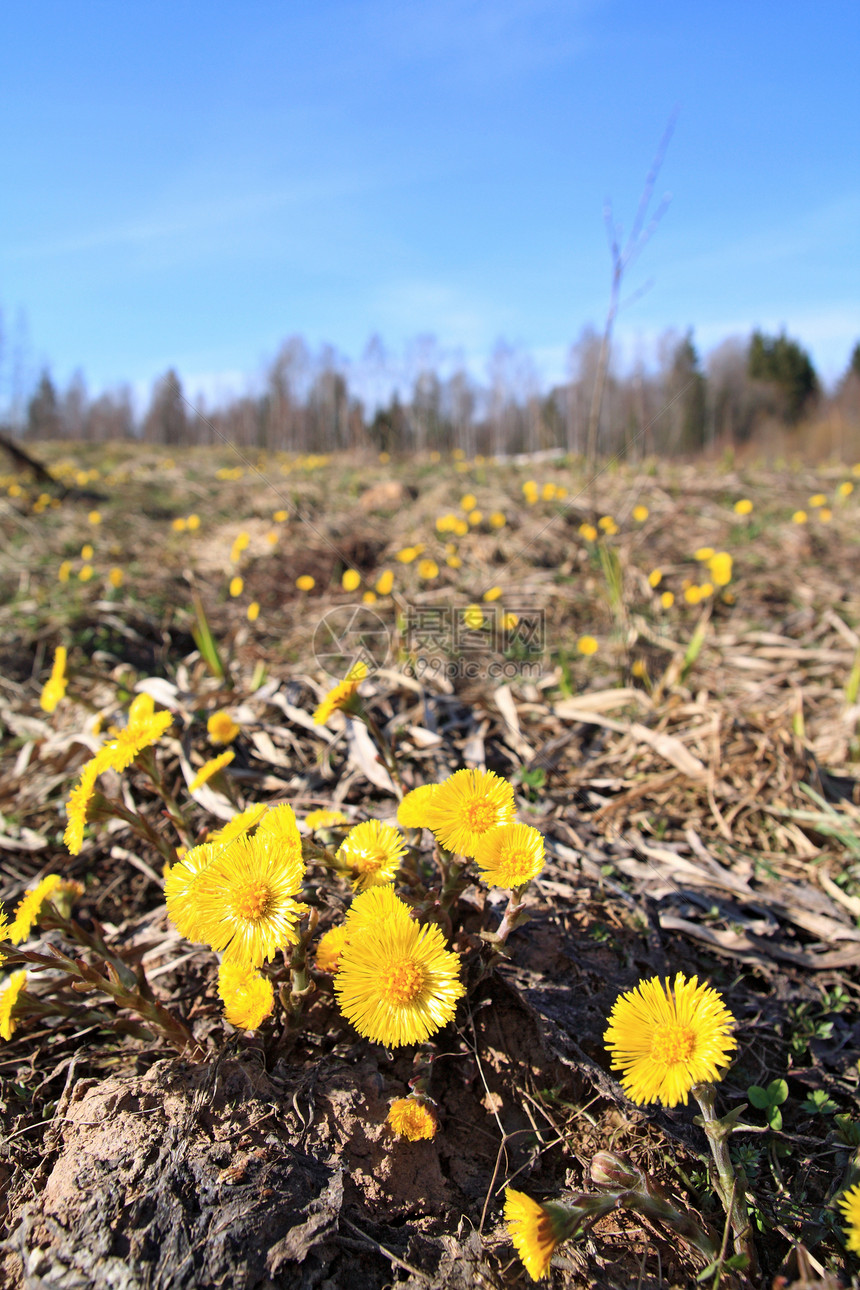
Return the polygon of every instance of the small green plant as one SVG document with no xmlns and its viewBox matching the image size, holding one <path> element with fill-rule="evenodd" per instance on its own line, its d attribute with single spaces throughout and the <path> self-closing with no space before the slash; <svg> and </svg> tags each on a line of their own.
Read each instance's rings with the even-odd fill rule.
<svg viewBox="0 0 860 1290">
<path fill-rule="evenodd" d="M 788 1098 L 788 1086 L 785 1080 L 779 1078 L 771 1081 L 766 1088 L 756 1085 L 752 1085 L 747 1088 L 747 1095 L 752 1106 L 764 1112 L 768 1125 L 775 1130 L 781 1130 L 783 1121 L 780 1107 Z"/>
<path fill-rule="evenodd" d="M 832 1114 L 838 1109 L 837 1103 L 830 1098 L 825 1090 L 816 1088 L 801 1104 L 801 1109 L 812 1115 L 819 1115 L 824 1116 Z"/>
<path fill-rule="evenodd" d="M 842 1114 L 836 1114 L 833 1121 L 837 1127 L 837 1135 L 841 1143 L 853 1150 L 860 1147 L 860 1122 L 851 1119 L 850 1115 Z"/>
<path fill-rule="evenodd" d="M 530 769 L 524 767 L 519 769 L 513 778 L 522 785 L 530 802 L 536 802 L 546 783 L 546 773 L 543 767 L 538 766 Z"/>
<path fill-rule="evenodd" d="M 789 1037 L 789 1045 L 792 1053 L 796 1058 L 804 1055 L 813 1040 L 825 1040 L 831 1037 L 834 1023 L 814 1014 L 815 1005 L 808 1000 L 789 1007 L 789 1017 L 792 1028 Z"/>
</svg>

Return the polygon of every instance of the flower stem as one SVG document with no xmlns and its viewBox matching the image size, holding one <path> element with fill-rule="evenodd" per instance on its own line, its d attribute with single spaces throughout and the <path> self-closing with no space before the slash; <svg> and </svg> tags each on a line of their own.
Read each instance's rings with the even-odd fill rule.
<svg viewBox="0 0 860 1290">
<path fill-rule="evenodd" d="M 755 1276 L 757 1265 L 756 1251 L 752 1239 L 751 1225 L 743 1183 L 736 1172 L 730 1156 L 728 1141 L 733 1125 L 718 1118 L 715 1112 L 716 1092 L 713 1084 L 700 1083 L 693 1086 L 692 1092 L 702 1112 L 703 1125 L 716 1169 L 716 1187 L 732 1229 L 735 1252 L 745 1255 L 748 1260 L 747 1273 L 751 1278 Z"/>
</svg>

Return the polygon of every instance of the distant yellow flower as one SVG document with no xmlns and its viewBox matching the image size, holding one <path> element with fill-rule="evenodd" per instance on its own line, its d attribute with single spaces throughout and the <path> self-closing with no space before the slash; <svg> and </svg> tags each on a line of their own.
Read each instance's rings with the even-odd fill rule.
<svg viewBox="0 0 860 1290">
<path fill-rule="evenodd" d="M 586 541 L 595 542 L 598 536 L 598 531 L 594 526 L 587 522 L 579 526 L 579 533 Z"/>
<path fill-rule="evenodd" d="M 456 953 L 446 950 L 443 933 L 436 924 L 419 925 L 410 919 L 389 918 L 376 927 L 367 926 L 360 935 L 350 937 L 340 957 L 335 983 L 335 993 L 342 1012 L 363 1037 L 390 1047 L 422 1042 L 454 1018 L 457 1001 L 465 992 L 459 978 L 460 959 Z"/>
<path fill-rule="evenodd" d="M 31 932 L 35 927 L 46 903 L 51 902 L 58 905 L 61 912 L 66 913 L 72 897 L 83 895 L 84 889 L 79 882 L 65 880 L 57 873 L 49 873 L 30 891 L 25 891 L 15 910 L 15 915 L 5 935 L 15 947 L 29 938 Z"/>
<path fill-rule="evenodd" d="M 392 882 L 397 873 L 406 850 L 402 836 L 392 827 L 376 820 L 369 820 L 352 828 L 337 850 L 337 860 L 343 868 L 348 869 L 355 889 L 359 891 L 372 886 L 385 885 Z"/>
<path fill-rule="evenodd" d="M 129 727 L 135 730 L 142 729 L 154 714 L 154 701 L 151 695 L 145 692 L 139 692 L 129 705 L 128 719 Z"/>
<path fill-rule="evenodd" d="M 444 848 L 467 857 L 475 856 L 481 838 L 491 829 L 514 822 L 514 798 L 512 785 L 492 771 L 460 769 L 438 785 L 430 807 L 430 827 Z"/>
<path fill-rule="evenodd" d="M 503 594 L 501 586 L 493 586 L 483 593 L 483 597 L 482 598 L 484 602 L 493 602 L 499 599 Z"/>
<path fill-rule="evenodd" d="M 81 548 L 81 560 L 88 561 L 92 559 L 94 554 L 94 547 L 88 543 Z"/>
<path fill-rule="evenodd" d="M 313 589 L 315 585 L 315 579 L 309 575 L 300 575 L 296 580 L 296 587 L 301 591 L 309 591 Z"/>
<path fill-rule="evenodd" d="M 697 549 L 694 553 L 694 557 L 697 561 L 706 562 L 710 560 L 715 553 L 713 548 L 709 546 L 704 546 Z"/>
<path fill-rule="evenodd" d="M 218 981 L 218 993 L 225 1006 L 225 1019 L 239 1030 L 256 1030 L 274 1009 L 274 992 L 272 982 L 247 964 L 226 959 L 219 966 Z"/>
<path fill-rule="evenodd" d="M 590 656 L 597 652 L 599 645 L 597 639 L 590 635 L 582 635 L 577 641 L 577 648 L 580 653 L 586 656 Z"/>
<path fill-rule="evenodd" d="M 462 518 L 457 518 L 453 527 L 452 530 L 455 535 L 461 537 L 465 536 L 469 530 L 468 522 Z"/>
<path fill-rule="evenodd" d="M 825 494 L 818 493 L 809 497 L 809 507 L 818 508 L 827 505 L 827 498 Z"/>
<path fill-rule="evenodd" d="M 446 556 L 446 565 L 451 568 L 456 570 L 462 567 L 462 560 L 460 556 L 455 553 Z"/>
<path fill-rule="evenodd" d="M 546 482 L 541 489 L 541 496 L 543 500 L 554 500 L 556 496 L 556 485 L 552 482 Z"/>
<path fill-rule="evenodd" d="M 729 552 L 717 552 L 710 558 L 708 565 L 714 584 L 720 587 L 725 587 L 731 582 L 733 570 L 733 558 Z"/>
<path fill-rule="evenodd" d="M 492 528 L 499 529 L 505 527 L 507 520 L 505 514 L 500 511 L 493 511 L 489 517 L 489 522 Z"/>
<path fill-rule="evenodd" d="M 12 973 L 0 992 L 0 1037 L 9 1041 L 16 1028 L 16 1019 L 12 1016 L 13 1011 L 26 982 L 26 970 L 22 969 Z"/>
<path fill-rule="evenodd" d="M 236 814 L 220 829 L 208 835 L 207 843 L 219 848 L 227 845 L 236 838 L 247 833 L 257 825 L 268 810 L 267 804 L 258 804 Z"/>
<path fill-rule="evenodd" d="M 632 515 L 634 520 L 639 523 L 643 523 L 649 518 L 649 507 L 640 504 L 633 507 Z"/>
<path fill-rule="evenodd" d="M 378 598 L 376 592 L 369 589 L 362 592 L 362 602 L 366 604 L 372 604 L 376 603 Z"/>
<path fill-rule="evenodd" d="M 89 523 L 94 526 L 97 526 L 101 524 L 102 518 L 101 514 L 98 510 L 89 511 L 88 517 Z"/>
<path fill-rule="evenodd" d="M 82 582 L 87 582 L 92 579 L 94 572 L 93 566 L 87 563 L 82 566 L 78 573 L 78 579 Z"/>
<path fill-rule="evenodd" d="M 429 827 L 429 812 L 436 790 L 436 785 L 422 785 L 412 790 L 404 796 L 397 809 L 397 821 L 403 828 L 420 828 Z"/>
<path fill-rule="evenodd" d="M 734 510 L 737 515 L 742 516 L 749 515 L 753 509 L 753 504 L 751 500 L 746 498 L 737 501 L 734 505 Z"/>
<path fill-rule="evenodd" d="M 855 1184 L 843 1193 L 836 1202 L 842 1211 L 847 1224 L 845 1229 L 847 1250 L 855 1254 L 860 1254 L 860 1184 Z"/>
<path fill-rule="evenodd" d="M 532 503 L 537 500 L 539 493 L 539 489 L 535 480 L 527 480 L 522 485 L 522 491 L 528 503 Z"/>
<path fill-rule="evenodd" d="M 194 886 L 193 896 L 196 907 L 196 939 L 208 944 L 213 950 L 224 951 L 224 958 L 257 967 L 274 957 L 278 950 L 298 942 L 297 924 L 306 907 L 295 900 L 305 873 L 304 863 L 287 844 L 276 838 L 261 838 L 258 833 L 252 838 L 242 836 L 220 851 L 200 874 Z"/>
<path fill-rule="evenodd" d="M 349 592 L 356 590 L 359 586 L 361 582 L 361 576 L 356 569 L 348 568 L 343 573 L 341 581 L 343 589 Z"/>
<path fill-rule="evenodd" d="M 318 809 L 309 813 L 305 818 L 305 824 L 313 831 L 327 829 L 348 823 L 347 817 L 339 810 Z"/>
<path fill-rule="evenodd" d="M 123 729 L 111 728 L 109 732 L 111 737 L 97 754 L 95 760 L 101 759 L 102 769 L 109 767 L 118 772 L 125 770 L 135 759 L 143 749 L 156 743 L 160 740 L 172 724 L 172 714 L 168 711 L 143 716 L 133 720 Z"/>
<path fill-rule="evenodd" d="M 632 990 L 619 996 L 612 1010 L 604 1041 L 612 1056 L 612 1068 L 622 1072 L 621 1083 L 630 1099 L 639 1104 L 657 1101 L 669 1107 L 687 1103 L 689 1092 L 696 1083 L 717 1081 L 722 1077 L 719 1068 L 729 1066 L 736 1041 L 731 1032 L 734 1020 L 717 991 L 699 983 L 695 976 L 688 980 L 679 972 L 672 984 L 657 977 L 642 981 Z"/>
<path fill-rule="evenodd" d="M 837 491 L 841 497 L 846 498 L 851 495 L 854 490 L 854 484 L 850 481 L 844 481 L 839 484 Z"/>
<path fill-rule="evenodd" d="M 477 502 L 477 498 L 472 494 L 470 493 L 463 496 L 460 503 L 461 509 L 465 512 L 469 512 L 475 509 Z"/>
<path fill-rule="evenodd" d="M 701 599 L 709 599 L 713 594 L 714 588 L 712 582 L 707 582 L 700 585 L 699 590 Z"/>
<path fill-rule="evenodd" d="M 338 970 L 340 956 L 346 944 L 348 935 L 348 928 L 344 923 L 331 928 L 321 937 L 316 949 L 315 962 L 318 970 L 332 974 Z"/>
<path fill-rule="evenodd" d="M 519 622 L 519 616 L 514 612 L 507 612 L 503 614 L 501 621 L 503 629 L 508 632 L 513 631 Z"/>
<path fill-rule="evenodd" d="M 479 605 L 473 603 L 463 612 L 463 621 L 465 626 L 472 630 L 480 630 L 484 623 L 484 615 Z"/>
<path fill-rule="evenodd" d="M 359 660 L 350 669 L 345 679 L 332 688 L 324 697 L 315 710 L 313 718 L 315 724 L 326 724 L 335 710 L 351 711 L 356 707 L 360 682 L 367 676 L 367 665 Z"/>
<path fill-rule="evenodd" d="M 174 532 L 180 533 L 185 531 L 187 526 L 186 518 L 181 517 L 175 517 L 171 523 L 171 527 Z"/>
<path fill-rule="evenodd" d="M 385 1121 L 391 1130 L 400 1137 L 404 1137 L 413 1142 L 434 1137 L 437 1129 L 437 1121 L 429 1107 L 423 1102 L 413 1096 L 398 1099 L 392 1103 Z"/>
<path fill-rule="evenodd" d="M 433 580 L 438 576 L 439 572 L 438 566 L 434 560 L 427 558 L 420 560 L 418 566 L 418 574 L 421 579 L 426 580 Z"/>
<path fill-rule="evenodd" d="M 277 523 L 282 523 L 286 522 L 288 518 L 288 510 L 280 509 L 273 512 L 273 520 Z"/>
<path fill-rule="evenodd" d="M 473 509 L 468 515 L 468 522 L 472 527 L 476 527 L 482 523 L 483 517 L 483 512 L 478 509 Z"/>
<path fill-rule="evenodd" d="M 612 516 L 608 515 L 604 515 L 598 519 L 598 527 L 602 529 L 608 536 L 614 536 L 618 531 L 618 527 L 616 522 Z"/>
<path fill-rule="evenodd" d="M 229 593 L 232 598 L 236 598 L 240 596 L 244 588 L 244 581 L 242 577 L 236 574 L 230 581 L 229 586 Z"/>
<path fill-rule="evenodd" d="M 807 511 L 801 509 L 794 512 L 792 516 L 792 521 L 797 524 L 801 525 L 806 523 L 808 519 Z"/>
<path fill-rule="evenodd" d="M 234 750 L 229 749 L 216 757 L 208 760 L 200 767 L 188 785 L 188 792 L 194 793 L 234 760 L 235 754 Z"/>
<path fill-rule="evenodd" d="M 242 730 L 226 710 L 218 710 L 210 715 L 207 721 L 207 731 L 210 740 L 213 744 L 224 745 L 232 743 Z"/>
<path fill-rule="evenodd" d="M 392 589 L 394 580 L 393 572 L 388 569 L 384 569 L 377 580 L 375 588 L 378 594 L 384 596 L 389 595 Z"/>
<path fill-rule="evenodd" d="M 818 512 L 818 518 L 821 523 L 829 523 L 832 519 L 832 511 L 826 507 L 822 507 Z"/>
<path fill-rule="evenodd" d="M 545 861 L 543 836 L 538 830 L 521 823 L 512 823 L 488 830 L 479 840 L 475 852 L 476 863 L 481 870 L 481 877 L 488 886 L 510 890 L 524 886 L 542 871 Z"/>
<path fill-rule="evenodd" d="M 108 582 L 114 589 L 118 589 L 122 587 L 124 580 L 124 571 L 119 567 L 115 566 L 110 569 L 108 576 Z"/>
<path fill-rule="evenodd" d="M 632 675 L 639 679 L 644 680 L 648 680 L 648 670 L 646 662 L 641 658 L 633 661 L 631 668 Z"/>
<path fill-rule="evenodd" d="M 258 602 L 252 601 L 248 606 L 246 612 L 246 616 L 249 622 L 253 623 L 257 621 L 260 611 L 260 606 Z"/>
<path fill-rule="evenodd" d="M 535 1281 L 544 1278 L 548 1273 L 552 1256 L 557 1246 L 572 1234 L 576 1226 L 574 1218 L 562 1206 L 554 1204 L 541 1205 L 523 1193 L 511 1188 L 506 1188 L 505 1219 L 511 1239 L 530 1278 Z"/>
<path fill-rule="evenodd" d="M 195 531 L 200 528 L 200 518 L 196 513 L 192 513 L 187 518 L 186 522 L 188 530 Z"/>
<path fill-rule="evenodd" d="M 652 589 L 656 589 L 662 580 L 663 575 L 661 568 L 655 568 L 649 573 L 648 578 L 649 585 Z"/>
<path fill-rule="evenodd" d="M 410 564 L 417 558 L 418 552 L 415 547 L 405 547 L 397 552 L 395 558 L 401 563 L 406 564 Z"/>
<path fill-rule="evenodd" d="M 40 707 L 47 713 L 53 713 L 59 703 L 65 696 L 67 681 L 65 673 L 67 658 L 67 652 L 65 646 L 59 645 L 55 651 L 50 678 L 43 687 L 40 698 Z"/>
<path fill-rule="evenodd" d="M 687 603 L 694 606 L 700 604 L 702 597 L 701 587 L 695 585 L 688 585 L 684 591 L 684 598 Z"/>
<path fill-rule="evenodd" d="M 60 565 L 58 571 L 58 580 L 62 583 L 68 583 L 69 581 L 72 568 L 72 565 L 70 561 L 63 561 Z"/>
</svg>

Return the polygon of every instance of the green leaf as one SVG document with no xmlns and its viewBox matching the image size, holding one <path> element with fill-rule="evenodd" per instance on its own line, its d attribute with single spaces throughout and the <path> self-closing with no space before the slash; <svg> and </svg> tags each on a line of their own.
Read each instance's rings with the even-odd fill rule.
<svg viewBox="0 0 860 1290">
<path fill-rule="evenodd" d="M 770 1082 L 767 1089 L 769 1100 L 772 1105 L 779 1105 L 785 1102 L 788 1097 L 789 1092 L 787 1082 L 783 1079 L 779 1078 Z"/>
<path fill-rule="evenodd" d="M 781 1130 L 783 1123 L 782 1114 L 778 1106 L 772 1106 L 768 1109 L 766 1117 L 769 1125 L 773 1129 L 777 1131 Z"/>
<path fill-rule="evenodd" d="M 748 1087 L 746 1091 L 750 1102 L 756 1109 L 763 1110 L 767 1109 L 772 1103 L 768 1091 L 760 1086 L 753 1085 Z"/>
</svg>

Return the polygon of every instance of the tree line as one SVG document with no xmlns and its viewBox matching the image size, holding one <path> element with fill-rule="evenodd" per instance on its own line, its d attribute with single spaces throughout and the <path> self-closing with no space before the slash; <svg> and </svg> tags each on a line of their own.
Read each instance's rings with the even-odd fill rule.
<svg viewBox="0 0 860 1290">
<path fill-rule="evenodd" d="M 43 371 L 21 417 L 7 428 L 29 439 L 109 440 L 134 439 L 170 447 L 227 443 L 265 451 L 320 452 L 368 448 L 395 453 L 461 449 L 470 457 L 558 450 L 583 454 L 599 361 L 601 337 L 588 327 L 570 351 L 567 380 L 546 391 L 527 352 L 501 342 L 495 347 L 483 382 L 445 356 L 431 337 L 413 345 L 406 372 L 397 369 L 378 337 L 372 338 L 358 364 L 341 360 L 329 346 L 314 354 L 300 336 L 286 340 L 265 373 L 262 388 L 208 408 L 200 397 L 188 398 L 175 369 L 156 380 L 146 412 L 137 415 L 129 387 L 89 398 L 82 376 L 75 376 L 64 391 L 58 390 L 48 370 Z M 728 339 L 701 361 L 690 333 L 667 332 L 658 344 L 656 369 L 637 363 L 623 374 L 610 369 L 602 394 L 598 432 L 599 452 L 624 456 L 683 455 L 749 443 L 766 426 L 780 426 L 799 435 L 811 419 L 835 412 L 845 420 L 860 450 L 860 342 L 835 390 L 826 395 L 807 351 L 784 333 L 771 336 L 755 330 L 748 339 Z"/>
</svg>

